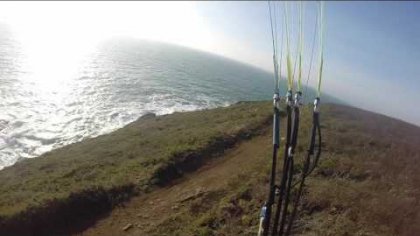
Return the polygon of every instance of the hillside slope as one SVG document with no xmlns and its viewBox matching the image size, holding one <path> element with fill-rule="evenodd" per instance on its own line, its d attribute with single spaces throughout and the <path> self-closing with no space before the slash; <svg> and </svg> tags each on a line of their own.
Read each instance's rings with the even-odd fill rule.
<svg viewBox="0 0 420 236">
<path fill-rule="evenodd" d="M 113 133 L 62 148 L 35 159 L 23 161 L 0 172 L 0 235 L 54 235 L 58 234 L 95 235 L 256 235 L 260 207 L 266 199 L 271 155 L 271 102 L 245 102 L 230 107 L 204 111 L 181 113 L 159 117 L 147 116 Z M 318 168 L 307 181 L 306 190 L 294 231 L 295 235 L 417 235 L 420 231 L 420 174 L 418 164 L 420 160 L 420 128 L 388 117 L 345 106 L 323 104 L 321 118 L 323 137 L 323 154 Z M 302 113 L 302 123 L 296 158 L 299 166 L 308 144 L 311 107 L 305 107 Z"/>
<path fill-rule="evenodd" d="M 194 170 L 208 159 L 217 156 L 240 141 L 256 135 L 270 122 L 270 104 L 263 102 L 239 103 L 229 107 L 193 112 L 176 113 L 164 116 L 148 115 L 114 132 L 67 146 L 45 154 L 37 158 L 24 160 L 12 166 L 0 171 L 0 235 L 30 235 L 67 234 L 80 231 L 117 205 L 136 195 L 143 194 L 163 185 L 187 172 Z"/>
<path fill-rule="evenodd" d="M 301 212 L 295 225 L 294 235 L 417 235 L 420 231 L 420 205 L 418 200 L 420 196 L 420 177 L 418 163 L 420 159 L 420 128 L 386 117 L 346 106 L 330 105 L 323 105 L 322 122 L 324 145 L 324 152 L 318 170 L 308 179 L 305 195 L 302 201 Z M 219 158 L 211 161 L 197 171 L 188 175 L 168 186 L 132 200 L 123 206 L 119 207 L 108 216 L 81 234 L 84 235 L 255 235 L 257 231 L 259 209 L 266 199 L 271 150 L 271 132 L 269 124 L 261 135 L 239 144 Z M 303 124 L 298 151 L 302 155 L 306 151 L 310 110 L 306 108 L 303 114 Z"/>
</svg>

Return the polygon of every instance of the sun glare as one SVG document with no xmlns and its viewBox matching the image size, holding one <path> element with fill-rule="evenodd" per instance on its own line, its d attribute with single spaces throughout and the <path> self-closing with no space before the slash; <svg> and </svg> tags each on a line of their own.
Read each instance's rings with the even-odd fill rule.
<svg viewBox="0 0 420 236">
<path fill-rule="evenodd" d="M 8 25 L 21 45 L 25 60 L 26 69 L 32 72 L 36 80 L 46 85 L 57 84 L 72 77 L 77 70 L 84 57 L 92 51 L 99 42 L 115 37 L 130 37 L 168 42 L 202 49 L 208 47 L 212 42 L 211 34 L 203 27 L 203 23 L 194 8 L 194 3 L 188 2 L 0 2 L 0 22 Z"/>
</svg>

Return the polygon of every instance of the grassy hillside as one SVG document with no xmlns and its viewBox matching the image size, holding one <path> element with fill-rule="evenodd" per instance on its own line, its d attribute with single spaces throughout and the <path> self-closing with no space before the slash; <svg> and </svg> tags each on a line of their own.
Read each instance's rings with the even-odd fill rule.
<svg viewBox="0 0 420 236">
<path fill-rule="evenodd" d="M 0 236 L 2 232 L 31 231 L 42 233 L 78 230 L 73 228 L 85 221 L 110 210 L 114 205 L 135 195 L 147 191 L 152 187 L 165 184 L 168 180 L 181 176 L 183 171 L 194 170 L 204 159 L 222 152 L 233 145 L 239 140 L 248 138 L 257 133 L 270 121 L 271 108 L 268 103 L 240 103 L 227 108 L 220 108 L 209 111 L 178 113 L 161 117 L 146 116 L 112 133 L 67 146 L 48 153 L 38 158 L 25 160 L 0 171 Z"/>
<path fill-rule="evenodd" d="M 83 230 L 85 235 L 254 235 L 257 229 L 259 210 L 267 195 L 271 152 L 271 102 L 248 102 L 234 105 L 230 107 L 204 111 L 180 113 L 159 117 L 147 116 L 112 133 L 71 145 L 46 154 L 41 157 L 24 161 L 0 171 L 0 235 L 62 234 L 77 233 Z M 418 166 L 420 159 L 420 128 L 383 116 L 349 107 L 323 104 L 321 117 L 324 150 L 319 167 L 307 181 L 307 186 L 294 232 L 298 235 L 414 235 L 420 232 L 420 174 Z M 310 107 L 305 107 L 302 116 L 302 125 L 296 157 L 299 170 L 301 158 L 305 155 L 309 136 Z"/>
<path fill-rule="evenodd" d="M 420 128 L 383 116 L 350 107 L 324 104 L 322 108 L 322 125 L 324 144 L 324 151 L 318 168 L 308 179 L 298 218 L 293 231 L 295 235 L 416 235 L 420 232 L 420 202 L 420 177 L 418 163 L 420 159 Z M 245 142 L 225 153 L 222 158 L 211 162 L 202 168 L 170 186 L 156 191 L 148 195 L 134 198 L 124 206 L 118 208 L 109 215 L 84 232 L 84 235 L 254 235 L 257 233 L 259 209 L 267 197 L 271 150 L 271 131 L 269 125 L 259 136 Z M 305 107 L 296 159 L 299 167 L 307 146 L 310 110 Z"/>
<path fill-rule="evenodd" d="M 294 235 L 417 235 L 420 231 L 420 197 L 420 145 L 420 128 L 397 120 L 349 107 L 333 105 L 323 105 L 322 120 L 324 151 L 318 168 L 307 181 L 307 185 L 300 209 L 300 214 L 294 228 Z M 248 155 L 244 153 L 240 158 L 248 160 L 255 158 L 259 160 L 250 162 L 253 167 L 228 170 L 230 177 L 226 185 L 217 189 L 207 185 L 204 194 L 185 202 L 178 200 L 180 207 L 166 214 L 163 221 L 153 221 L 150 226 L 140 224 L 127 235 L 254 235 L 257 231 L 259 209 L 266 199 L 271 150 L 268 142 L 263 146 L 256 143 L 253 147 L 254 152 Z M 303 155 L 306 149 L 308 134 L 308 119 L 310 112 L 307 108 L 304 113 L 304 117 L 298 153 Z M 122 222 L 144 222 L 142 218 L 136 219 L 128 214 L 119 213 L 117 217 L 110 216 L 112 222 L 123 218 Z M 89 235 L 97 235 L 101 228 L 109 230 L 115 229 L 120 232 L 122 228 L 105 226 L 111 221 L 105 220 L 103 224 L 98 224 L 98 229 L 87 231 Z M 271 136 L 269 131 L 262 135 L 269 140 Z M 298 155 L 298 161 L 303 157 Z M 139 198 L 139 204 L 144 202 Z M 298 168 L 302 165 L 298 162 Z"/>
</svg>

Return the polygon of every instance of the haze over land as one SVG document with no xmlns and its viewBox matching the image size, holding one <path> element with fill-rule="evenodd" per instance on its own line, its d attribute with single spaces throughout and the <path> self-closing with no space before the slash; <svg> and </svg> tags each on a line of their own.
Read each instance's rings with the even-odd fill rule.
<svg viewBox="0 0 420 236">
<path fill-rule="evenodd" d="M 0 22 L 6 23 L 21 36 L 25 46 L 51 69 L 64 67 L 59 63 L 72 62 L 99 41 L 107 38 L 125 36 L 168 42 L 203 50 L 225 56 L 257 66 L 272 72 L 270 35 L 267 6 L 266 2 L 86 2 L 1 2 L 0 7 Z M 420 2 L 328 2 L 326 10 L 325 71 L 323 91 L 347 101 L 353 105 L 385 114 L 420 125 L 420 111 L 411 108 L 411 101 L 420 101 L 418 74 L 419 76 L 420 47 L 417 42 L 420 32 L 418 25 Z M 308 1 L 305 5 L 305 40 L 304 57 L 307 70 L 314 28 L 316 4 Z M 292 39 L 296 38 L 297 6 L 292 6 L 291 11 Z M 314 84 L 315 80 L 311 79 L 310 84 Z M 291 51 L 295 53 L 294 46 Z M 47 57 L 51 58 L 45 63 Z"/>
</svg>

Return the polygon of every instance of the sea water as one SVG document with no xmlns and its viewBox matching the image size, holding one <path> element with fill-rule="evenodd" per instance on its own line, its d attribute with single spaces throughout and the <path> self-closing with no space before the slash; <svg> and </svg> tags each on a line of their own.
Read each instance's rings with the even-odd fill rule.
<svg viewBox="0 0 420 236">
<path fill-rule="evenodd" d="M 75 55 L 62 44 L 62 50 L 52 50 L 48 53 L 37 47 L 27 50 L 5 31 L 0 33 L 0 169 L 22 159 L 36 157 L 53 149 L 112 131 L 123 126 L 147 113 L 166 114 L 178 111 L 189 111 L 224 106 L 243 100 L 271 100 L 273 88 L 273 75 L 265 71 L 218 56 L 178 46 L 132 39 L 116 39 L 103 42 L 87 53 Z"/>
</svg>

